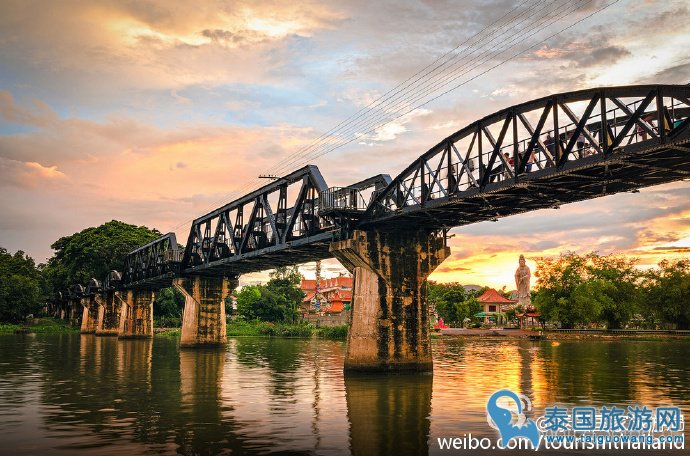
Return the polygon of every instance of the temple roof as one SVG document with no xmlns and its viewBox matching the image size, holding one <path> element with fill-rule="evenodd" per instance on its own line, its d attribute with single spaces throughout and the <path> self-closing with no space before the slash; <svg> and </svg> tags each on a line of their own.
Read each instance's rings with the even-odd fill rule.
<svg viewBox="0 0 690 456">
<path fill-rule="evenodd" d="M 496 303 L 505 304 L 514 303 L 518 301 L 508 299 L 504 297 L 494 289 L 490 288 L 483 294 L 477 298 L 479 302 L 484 303 Z"/>
</svg>

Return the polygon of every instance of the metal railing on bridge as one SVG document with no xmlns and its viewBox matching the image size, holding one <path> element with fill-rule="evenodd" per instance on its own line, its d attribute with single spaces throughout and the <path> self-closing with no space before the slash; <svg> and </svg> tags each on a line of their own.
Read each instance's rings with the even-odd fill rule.
<svg viewBox="0 0 690 456">
<path fill-rule="evenodd" d="M 690 177 L 690 86 L 653 85 L 593 89 L 554 95 L 507 108 L 471 124 L 448 137 L 422 155 L 392 181 L 389 175 L 379 175 L 349 186 L 328 188 L 317 167 L 307 166 L 194 220 L 184 252 L 178 250 L 174 235 L 170 233 L 128 254 L 121 283 L 127 287 L 169 285 L 172 276 L 180 274 L 240 274 L 329 257 L 329 243 L 356 229 L 424 229 L 433 231 L 586 199 Z"/>
<path fill-rule="evenodd" d="M 391 225 L 396 227 L 408 220 L 430 228 L 450 227 L 544 207 L 556 207 L 560 204 L 688 177 L 687 158 L 680 158 L 689 151 L 685 146 L 690 128 L 690 86 L 632 86 L 586 90 L 550 96 L 508 108 L 486 117 L 458 131 L 430 149 L 399 175 L 369 206 L 363 223 L 378 226 Z M 501 201 L 499 189 L 505 190 L 505 200 Z M 493 200 L 486 199 L 491 193 Z"/>
<path fill-rule="evenodd" d="M 140 287 L 168 285 L 174 275 L 180 273 L 181 253 L 174 233 L 167 233 L 159 238 L 129 253 L 126 257 L 121 280 L 121 284 L 131 287 Z"/>
<path fill-rule="evenodd" d="M 327 187 L 318 169 L 310 165 L 281 178 L 239 199 L 225 205 L 193 221 L 182 261 L 182 268 L 186 273 L 213 274 L 222 273 L 235 274 L 266 269 L 284 264 L 293 264 L 328 257 L 328 245 L 333 239 L 336 228 L 332 220 L 318 212 L 319 196 Z"/>
</svg>

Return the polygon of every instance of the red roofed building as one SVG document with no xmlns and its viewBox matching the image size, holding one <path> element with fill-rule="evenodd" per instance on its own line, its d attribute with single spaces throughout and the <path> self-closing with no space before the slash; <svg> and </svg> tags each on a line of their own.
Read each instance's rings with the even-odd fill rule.
<svg viewBox="0 0 690 456">
<path fill-rule="evenodd" d="M 508 299 L 503 296 L 498 292 L 494 289 L 490 288 L 477 298 L 479 302 L 483 305 L 483 312 L 501 312 L 505 309 L 503 308 L 517 303 L 517 301 Z"/>
<path fill-rule="evenodd" d="M 352 289 L 353 281 L 352 277 L 342 276 L 326 279 L 322 279 L 320 283 L 320 290 L 327 302 L 321 304 L 320 312 L 333 313 L 339 313 L 352 303 Z M 316 280 L 312 280 L 302 279 L 300 287 L 306 294 L 301 307 L 305 311 L 314 310 L 314 304 L 316 300 Z"/>
</svg>

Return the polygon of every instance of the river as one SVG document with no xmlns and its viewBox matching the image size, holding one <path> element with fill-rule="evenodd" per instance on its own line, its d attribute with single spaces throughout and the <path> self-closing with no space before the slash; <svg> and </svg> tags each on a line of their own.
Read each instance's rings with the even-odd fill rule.
<svg viewBox="0 0 690 456">
<path fill-rule="evenodd" d="M 553 404 L 594 406 L 643 404 L 653 407 L 673 404 L 690 417 L 690 340 L 532 341 L 496 339 L 433 339 L 434 367 L 433 375 L 367 376 L 343 376 L 344 342 L 319 340 L 252 338 L 231 338 L 225 350 L 179 350 L 178 339 L 166 337 L 138 341 L 76 334 L 54 335 L 28 335 L 0 336 L 0 454 L 62 454 L 66 455 L 207 454 L 450 454 L 438 448 L 438 439 L 468 435 L 496 437 L 497 433 L 487 425 L 485 405 L 490 394 L 504 387 L 525 395 L 532 400 L 534 417 Z"/>
</svg>

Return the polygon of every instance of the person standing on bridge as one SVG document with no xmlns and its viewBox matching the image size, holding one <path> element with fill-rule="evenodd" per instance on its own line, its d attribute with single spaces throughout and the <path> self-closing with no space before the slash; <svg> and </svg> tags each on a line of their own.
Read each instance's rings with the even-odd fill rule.
<svg viewBox="0 0 690 456">
<path fill-rule="evenodd" d="M 586 138 L 584 134 L 584 132 L 580 132 L 580 133 L 577 139 L 577 146 L 579 157 L 580 158 L 581 158 L 586 155 L 584 155 L 584 154 L 586 143 Z"/>
<path fill-rule="evenodd" d="M 535 153 L 534 148 L 530 153 L 524 168 L 525 173 L 530 173 L 535 160 Z M 520 157 L 521 162 L 524 156 L 524 153 L 522 153 Z"/>
<path fill-rule="evenodd" d="M 551 134 L 551 132 L 548 132 L 544 144 L 551 157 L 547 158 L 547 162 L 546 166 L 549 166 L 552 162 L 552 161 L 555 157 L 554 153 L 555 147 L 555 140 Z"/>
</svg>

